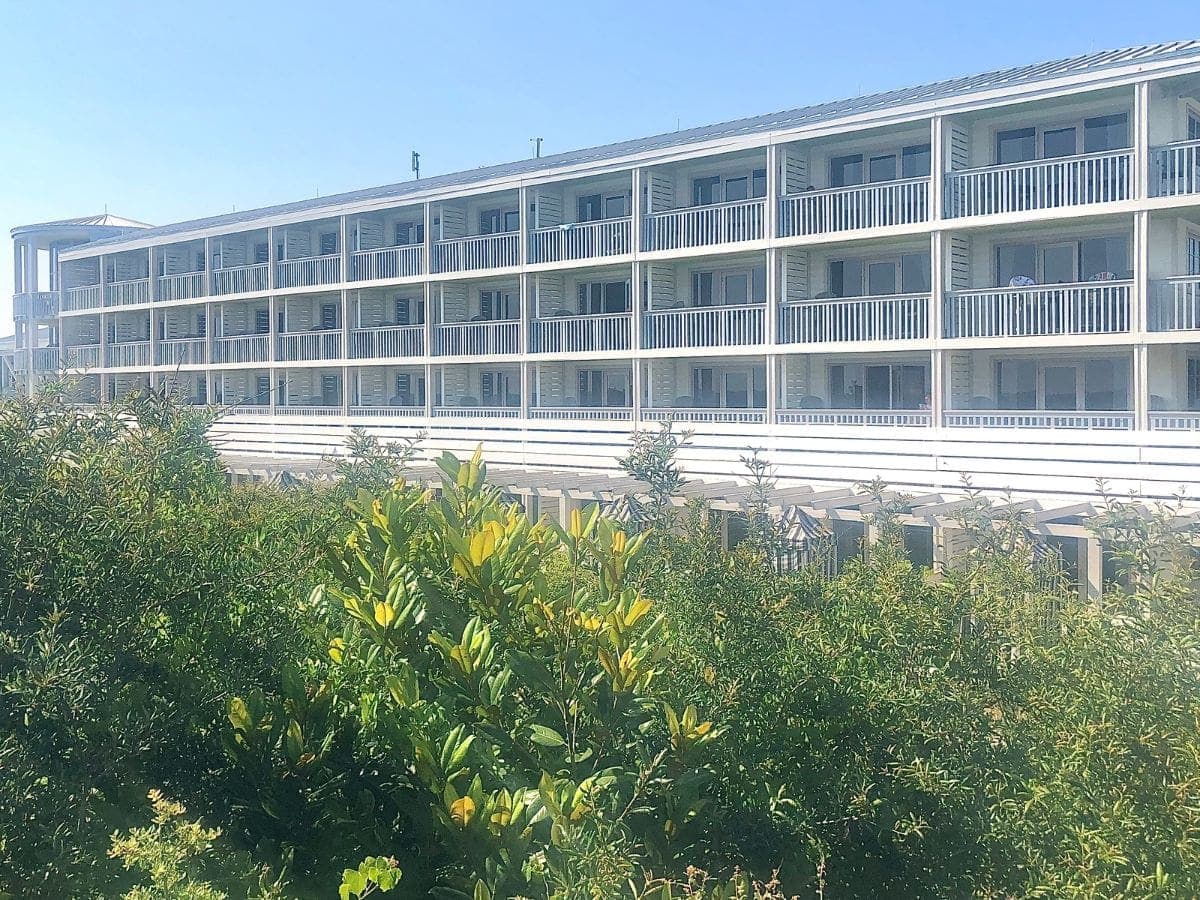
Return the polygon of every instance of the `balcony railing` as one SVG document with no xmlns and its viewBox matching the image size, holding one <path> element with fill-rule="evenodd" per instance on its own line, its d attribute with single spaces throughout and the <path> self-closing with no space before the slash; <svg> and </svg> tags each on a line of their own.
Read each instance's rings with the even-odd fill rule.
<svg viewBox="0 0 1200 900">
<path fill-rule="evenodd" d="M 334 284 L 341 282 L 341 254 L 327 255 L 280 261 L 276 263 L 276 288 L 290 288 Z"/>
<path fill-rule="evenodd" d="M 520 407 L 514 406 L 435 406 L 432 411 L 433 417 L 454 418 L 520 418 Z"/>
<path fill-rule="evenodd" d="M 1167 279 L 1157 282 L 1152 286 L 1151 302 L 1148 312 L 1148 328 L 1153 331 L 1179 331 L 1200 329 L 1200 274 Z"/>
<path fill-rule="evenodd" d="M 183 339 L 163 340 L 158 343 L 157 351 L 158 355 L 157 364 L 162 365 L 202 365 L 206 363 L 206 337 L 193 337 Z"/>
<path fill-rule="evenodd" d="M 354 281 L 392 279 L 423 275 L 423 245 L 406 245 L 352 252 L 350 260 L 351 272 L 350 279 Z"/>
<path fill-rule="evenodd" d="M 765 199 L 754 199 L 677 209 L 645 215 L 643 223 L 643 249 L 647 251 L 669 250 L 722 244 L 762 239 L 764 235 Z"/>
<path fill-rule="evenodd" d="M 713 423 L 764 423 L 766 419 L 766 410 L 759 408 L 682 407 L 672 407 L 668 408 L 643 408 L 641 417 L 647 421 L 667 421 Z"/>
<path fill-rule="evenodd" d="M 372 328 L 353 329 L 350 336 L 351 344 L 351 356 L 358 358 L 381 358 L 422 356 L 424 352 L 424 325 L 403 325 Z"/>
<path fill-rule="evenodd" d="M 425 407 L 408 405 L 398 406 L 355 405 L 350 407 L 350 415 L 368 417 L 423 417 L 425 413 Z"/>
<path fill-rule="evenodd" d="M 560 225 L 534 229 L 529 236 L 529 263 L 543 263 L 586 259 L 626 254 L 631 252 L 631 218 L 624 218 Z"/>
<path fill-rule="evenodd" d="M 787 195 L 780 201 L 780 236 L 816 235 L 853 230 L 923 223 L 929 220 L 929 177 L 922 177 L 896 181 L 810 191 Z"/>
<path fill-rule="evenodd" d="M 953 293 L 946 300 L 944 336 L 948 338 L 989 337 L 1022 337 L 1047 335 L 1123 333 L 1129 330 L 1132 281 L 1124 280 L 1040 286 L 995 288 Z"/>
<path fill-rule="evenodd" d="M 213 279 L 212 284 L 213 294 L 218 295 L 263 292 L 269 290 L 269 263 L 260 263 L 248 265 L 228 267 L 215 269 L 212 274 Z"/>
<path fill-rule="evenodd" d="M 520 238 L 517 232 L 500 233 L 442 240 L 434 243 L 433 248 L 434 271 L 441 273 L 517 266 L 520 262 Z"/>
<path fill-rule="evenodd" d="M 191 272 L 158 277 L 158 299 L 164 301 L 181 300 L 197 298 L 205 295 L 206 273 L 202 272 Z"/>
<path fill-rule="evenodd" d="M 886 295 L 871 297 L 800 301 L 782 305 L 780 311 L 780 341 L 784 343 L 820 343 L 911 340 L 928 338 L 928 295 Z"/>
<path fill-rule="evenodd" d="M 99 344 L 65 346 L 62 351 L 64 367 L 74 369 L 81 369 L 98 368 L 101 364 L 101 348 Z"/>
<path fill-rule="evenodd" d="M 1153 163 L 1152 182 L 1152 189 L 1157 196 L 1171 196 L 1187 194 L 1200 193 L 1200 140 L 1190 140 L 1151 149 Z"/>
<path fill-rule="evenodd" d="M 312 417 L 336 415 L 342 415 L 342 406 L 314 405 L 285 405 L 277 405 L 274 409 L 275 414 L 279 416 L 296 417 Z"/>
<path fill-rule="evenodd" d="M 269 336 L 265 334 L 256 334 L 252 335 L 233 335 L 213 338 L 213 363 L 249 363 L 269 361 Z"/>
<path fill-rule="evenodd" d="M 326 360 L 342 358 L 342 335 L 340 331 L 327 330 L 323 331 L 296 333 L 282 333 L 277 336 L 278 361 Z"/>
<path fill-rule="evenodd" d="M 765 304 L 749 304 L 746 305 L 702 307 L 668 310 L 648 310 L 643 317 L 643 346 L 647 349 L 716 347 L 761 344 L 764 338 Z"/>
<path fill-rule="evenodd" d="M 454 323 L 435 325 L 433 334 L 434 346 L 433 351 L 435 355 L 454 356 L 465 356 L 519 353 L 519 323 L 515 321 L 492 321 L 488 322 Z"/>
<path fill-rule="evenodd" d="M 100 308 L 101 304 L 101 288 L 99 284 L 93 285 L 80 286 L 66 289 L 63 294 L 62 307 L 64 311 L 71 311 Z"/>
<path fill-rule="evenodd" d="M 35 372 L 49 373 L 58 371 L 61 366 L 61 356 L 59 347 L 44 347 L 32 349 L 32 365 Z"/>
<path fill-rule="evenodd" d="M 105 306 L 118 306 L 145 303 L 149 302 L 149 278 L 144 278 L 128 280 L 106 284 Z"/>
<path fill-rule="evenodd" d="M 1107 430 L 1131 430 L 1134 424 L 1134 415 L 1129 412 L 1072 412 L 1020 410 L 1001 410 L 997 411 L 950 411 L 944 414 L 945 427 L 1001 428 L 1022 429 Z"/>
<path fill-rule="evenodd" d="M 1200 411 L 1177 411 L 1173 412 L 1150 412 L 1149 417 L 1149 426 L 1151 430 L 1160 431 L 1200 431 Z"/>
<path fill-rule="evenodd" d="M 632 417 L 632 410 L 628 407 L 560 406 L 538 406 L 530 408 L 529 415 L 530 419 L 605 421 L 629 421 Z"/>
<path fill-rule="evenodd" d="M 605 313 L 597 314 L 534 319 L 531 324 L 531 352 L 580 352 L 629 350 L 631 345 L 631 313 Z"/>
<path fill-rule="evenodd" d="M 116 342 L 108 344 L 106 365 L 113 367 L 127 367 L 146 366 L 150 365 L 150 341 L 141 341 Z"/>
<path fill-rule="evenodd" d="M 776 420 L 781 424 L 831 425 L 838 426 L 866 426 L 927 427 L 931 426 L 931 413 L 927 411 L 913 410 L 814 409 L 797 410 L 789 409 L 777 411 Z"/>
<path fill-rule="evenodd" d="M 1127 200 L 1131 197 L 1132 150 L 1120 150 L 957 171 L 947 174 L 947 216 L 958 217 L 1021 212 Z"/>
<path fill-rule="evenodd" d="M 13 301 L 13 315 L 15 319 L 46 319 L 53 318 L 58 314 L 59 302 L 59 296 L 57 292 L 28 292 L 15 295 Z"/>
</svg>

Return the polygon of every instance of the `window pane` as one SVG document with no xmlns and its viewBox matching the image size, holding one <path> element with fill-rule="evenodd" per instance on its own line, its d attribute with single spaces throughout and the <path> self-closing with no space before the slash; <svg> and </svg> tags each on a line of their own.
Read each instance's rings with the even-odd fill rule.
<svg viewBox="0 0 1200 900">
<path fill-rule="evenodd" d="M 730 408 L 747 408 L 749 404 L 749 379 L 747 373 L 733 372 L 726 375 L 725 384 L 725 407 Z"/>
<path fill-rule="evenodd" d="M 1117 237 L 1102 238 L 1087 239 L 1080 242 L 1080 261 L 1081 277 L 1086 280 L 1098 275 L 1104 276 L 1111 275 L 1120 278 L 1131 277 L 1128 242 L 1125 238 Z"/>
<path fill-rule="evenodd" d="M 709 272 L 693 273 L 693 306 L 710 306 L 713 302 L 713 273 Z"/>
<path fill-rule="evenodd" d="M 865 372 L 865 408 L 872 409 L 886 409 L 891 407 L 891 366 L 867 366 Z"/>
<path fill-rule="evenodd" d="M 605 218 L 616 218 L 626 216 L 626 199 L 624 195 L 610 195 L 605 199 L 604 214 Z"/>
<path fill-rule="evenodd" d="M 714 203 L 716 190 L 720 180 L 716 175 L 711 177 L 699 178 L 693 179 L 693 205 L 708 205 Z"/>
<path fill-rule="evenodd" d="M 895 155 L 871 157 L 869 165 L 869 182 L 882 182 L 895 180 L 897 176 L 897 161 Z"/>
<path fill-rule="evenodd" d="M 766 296 L 766 266 L 757 266 L 752 271 L 752 293 L 750 299 L 754 302 L 761 302 L 765 300 Z"/>
<path fill-rule="evenodd" d="M 1036 158 L 1036 128 L 1024 128 L 997 133 L 996 164 L 1007 164 L 1028 161 Z"/>
<path fill-rule="evenodd" d="M 504 214 L 504 232 L 511 232 L 518 231 L 520 226 L 520 216 L 518 210 L 509 211 Z"/>
<path fill-rule="evenodd" d="M 930 293 L 931 288 L 931 263 L 929 254 L 921 253 L 919 254 L 905 254 L 902 258 L 902 292 L 910 294 Z"/>
<path fill-rule="evenodd" d="M 597 194 L 578 197 L 577 205 L 578 222 L 587 222 L 594 221 L 600 218 L 601 196 Z"/>
<path fill-rule="evenodd" d="M 724 283 L 725 292 L 724 303 L 729 304 L 746 304 L 749 300 L 749 277 L 745 274 L 739 273 L 725 276 Z"/>
<path fill-rule="evenodd" d="M 1088 360 L 1084 366 L 1085 410 L 1128 410 L 1128 366 L 1123 360 Z"/>
<path fill-rule="evenodd" d="M 730 202 L 744 200 L 748 198 L 748 182 L 746 177 L 725 180 L 725 200 Z"/>
<path fill-rule="evenodd" d="M 1090 118 L 1084 120 L 1084 152 L 1091 153 L 1130 147 L 1127 114 L 1120 114 Z"/>
<path fill-rule="evenodd" d="M 766 197 L 766 185 L 767 181 L 765 169 L 756 169 L 752 174 L 752 188 L 751 193 L 754 198 Z"/>
<path fill-rule="evenodd" d="M 1003 360 L 996 363 L 996 399 L 998 408 L 1015 410 L 1036 408 L 1036 365 L 1030 360 Z"/>
<path fill-rule="evenodd" d="M 1033 244 L 1021 244 L 1019 245 L 1005 245 L 997 248 L 997 282 L 999 286 L 1009 286 L 1015 278 L 1026 278 L 1032 281 L 1036 280 L 1036 251 Z"/>
<path fill-rule="evenodd" d="M 931 171 L 931 150 L 929 144 L 905 147 L 902 152 L 902 178 L 928 177 Z"/>
<path fill-rule="evenodd" d="M 897 292 L 897 268 L 894 262 L 889 261 L 880 263 L 869 263 L 867 273 L 867 295 L 872 296 L 890 295 Z"/>
<path fill-rule="evenodd" d="M 926 367 L 919 365 L 905 365 L 897 367 L 899 372 L 899 389 L 893 403 L 893 408 L 904 409 L 915 409 L 928 408 L 927 399 L 929 395 Z"/>
<path fill-rule="evenodd" d="M 862 261 L 858 259 L 837 260 L 830 263 L 830 293 L 834 297 L 846 297 L 861 296 L 863 282 Z"/>
<path fill-rule="evenodd" d="M 623 312 L 629 310 L 628 286 L 625 281 L 605 283 L 603 287 L 604 295 L 604 312 Z"/>
<path fill-rule="evenodd" d="M 1051 158 L 1075 155 L 1077 151 L 1077 139 L 1075 127 L 1071 127 L 1047 131 L 1043 133 L 1043 158 Z"/>
<path fill-rule="evenodd" d="M 1051 366 L 1046 368 L 1044 373 L 1045 389 L 1045 410 L 1075 410 L 1077 406 L 1077 369 L 1073 366 Z"/>
<path fill-rule="evenodd" d="M 1075 265 L 1075 247 L 1072 243 L 1067 245 L 1054 245 L 1042 249 L 1042 275 L 1041 282 L 1045 284 L 1058 284 L 1071 283 L 1078 280 Z"/>
<path fill-rule="evenodd" d="M 840 187 L 859 184 L 863 183 L 863 158 L 861 154 L 837 157 L 830 160 L 830 187 Z"/>
</svg>

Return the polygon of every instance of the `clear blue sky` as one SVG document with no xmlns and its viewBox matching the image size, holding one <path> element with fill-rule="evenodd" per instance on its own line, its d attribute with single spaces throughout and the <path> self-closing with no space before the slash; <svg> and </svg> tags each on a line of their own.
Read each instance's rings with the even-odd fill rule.
<svg viewBox="0 0 1200 900">
<path fill-rule="evenodd" d="M 157 224 L 407 179 L 410 149 L 421 150 L 424 174 L 436 174 L 529 156 L 529 137 L 542 136 L 548 153 L 1101 49 L 1196 37 L 1195 0 L 1156 0 L 1152 3 L 1070 0 L 1008 0 L 1002 3 L 768 2 L 542 2 L 417 3 L 208 0 L 204 3 L 38 0 L 0 0 L 0 334 L 11 333 L 11 246 L 7 231 L 15 225 L 108 211 Z"/>
</svg>

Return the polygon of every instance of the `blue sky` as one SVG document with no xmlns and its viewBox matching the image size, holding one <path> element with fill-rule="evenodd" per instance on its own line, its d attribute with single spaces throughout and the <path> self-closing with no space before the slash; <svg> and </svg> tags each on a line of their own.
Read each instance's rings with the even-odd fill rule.
<svg viewBox="0 0 1200 900">
<path fill-rule="evenodd" d="M 1194 37 L 1195 1 L 942 3 L 661 2 L 552 3 L 498 2 L 264 2 L 212 0 L 199 4 L 74 0 L 0 0 L 0 334 L 11 333 L 11 245 L 6 232 L 15 225 L 108 211 L 157 224 L 407 179 L 410 149 L 421 150 L 423 174 L 435 174 L 530 156 L 530 137 L 543 136 L 549 153 L 1094 50 Z"/>
</svg>

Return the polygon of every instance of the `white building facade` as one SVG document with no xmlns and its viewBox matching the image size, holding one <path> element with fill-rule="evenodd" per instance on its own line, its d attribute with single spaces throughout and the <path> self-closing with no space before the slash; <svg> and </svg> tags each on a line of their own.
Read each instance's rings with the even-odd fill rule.
<svg viewBox="0 0 1200 900">
<path fill-rule="evenodd" d="M 103 402 L 149 386 L 171 388 L 187 401 L 226 408 L 212 435 L 230 453 L 300 456 L 337 452 L 354 425 L 388 438 L 425 432 L 428 452 L 470 452 L 478 442 L 496 464 L 613 470 L 632 430 L 671 420 L 695 433 L 682 458 L 695 476 L 730 476 L 749 447 L 761 447 L 782 478 L 842 485 L 878 477 L 905 490 L 955 489 L 966 475 L 977 488 L 1046 497 L 1092 497 L 1101 478 L 1114 490 L 1162 498 L 1200 489 L 1200 41 L 1103 53 L 474 171 L 157 228 L 82 220 L 16 229 L 17 376 L 26 387 L 67 372 L 79 403 Z"/>
</svg>

